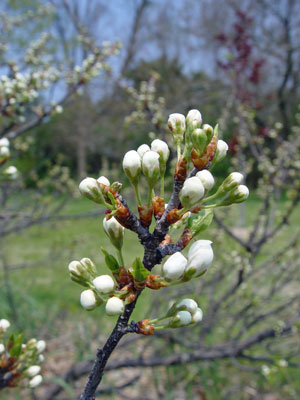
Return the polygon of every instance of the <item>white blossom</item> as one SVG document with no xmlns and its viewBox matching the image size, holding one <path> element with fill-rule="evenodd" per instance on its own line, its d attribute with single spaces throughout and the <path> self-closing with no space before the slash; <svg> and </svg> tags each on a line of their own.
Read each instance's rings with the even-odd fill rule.
<svg viewBox="0 0 300 400">
<path fill-rule="evenodd" d="M 215 183 L 213 175 L 210 172 L 210 171 L 204 169 L 204 170 L 199 171 L 196 175 L 197 178 L 200 179 L 205 189 L 205 190 L 210 191 L 213 187 Z"/>
<path fill-rule="evenodd" d="M 179 326 L 184 326 L 190 324 L 192 321 L 192 317 L 190 313 L 191 312 L 185 311 L 179 311 L 176 315 L 174 319 L 175 320 L 178 322 Z"/>
<path fill-rule="evenodd" d="M 43 340 L 39 340 L 38 342 L 37 340 L 36 346 L 38 353 L 42 353 L 46 348 L 46 342 Z"/>
<path fill-rule="evenodd" d="M 138 178 L 140 174 L 141 170 L 141 159 L 137 151 L 133 150 L 129 150 L 125 155 L 123 159 L 123 168 L 126 175 L 128 177 L 130 181 L 136 181 Z"/>
<path fill-rule="evenodd" d="M 184 299 L 178 303 L 177 306 L 179 308 L 183 306 L 184 306 L 186 311 L 188 311 L 192 314 L 197 311 L 198 305 L 196 301 L 192 299 Z"/>
<path fill-rule="evenodd" d="M 151 150 L 158 153 L 159 154 L 161 158 L 163 163 L 167 163 L 166 162 L 168 159 L 170 152 L 167 143 L 159 139 L 155 139 L 151 144 Z"/>
<path fill-rule="evenodd" d="M 226 142 L 222 140 L 218 140 L 217 145 L 216 153 L 214 157 L 214 162 L 218 162 L 222 160 L 226 155 L 228 150 L 228 146 Z"/>
<path fill-rule="evenodd" d="M 34 388 L 41 384 L 43 380 L 42 376 L 40 375 L 35 376 L 33 379 L 32 378 L 29 382 L 29 386 L 30 388 Z"/>
<path fill-rule="evenodd" d="M 196 109 L 193 109 L 189 111 L 187 115 L 186 120 L 187 125 L 191 125 L 194 128 L 200 128 L 200 127 L 202 123 L 202 117 L 200 111 Z"/>
<path fill-rule="evenodd" d="M 170 114 L 168 120 L 168 126 L 174 135 L 175 134 L 183 135 L 185 131 L 186 125 L 185 117 L 183 114 L 177 113 L 172 113 L 174 114 Z"/>
<path fill-rule="evenodd" d="M 176 252 L 168 258 L 168 259 L 164 264 L 162 268 L 163 274 L 165 278 L 172 280 L 178 279 L 179 278 L 184 274 L 185 268 L 187 264 L 187 260 L 180 252 Z"/>
<path fill-rule="evenodd" d="M 96 180 L 101 184 L 102 184 L 106 186 L 110 186 L 110 182 L 105 176 L 101 176 Z"/>
<path fill-rule="evenodd" d="M 0 345 L 0 356 L 3 352 L 4 354 L 5 348 L 5 347 L 1 342 Z"/>
<path fill-rule="evenodd" d="M 102 195 L 100 186 L 97 182 L 95 178 L 87 177 L 80 182 L 79 187 L 80 192 L 88 198 L 93 201 L 97 203 L 103 203 L 103 195 Z"/>
<path fill-rule="evenodd" d="M 232 196 L 234 196 L 234 201 L 235 203 L 239 203 L 244 201 L 248 198 L 249 194 L 249 190 L 247 186 L 243 185 L 240 185 L 233 191 Z"/>
<path fill-rule="evenodd" d="M 124 302 L 120 299 L 119 298 L 114 296 L 114 297 L 109 298 L 106 304 L 106 308 L 105 309 L 107 314 L 111 316 L 118 315 L 122 314 L 124 310 Z"/>
<path fill-rule="evenodd" d="M 192 268 L 196 270 L 195 276 L 199 275 L 206 271 L 212 262 L 213 260 L 213 251 L 211 246 L 212 242 L 208 240 L 199 240 L 194 242 L 190 248 L 188 254 L 188 263 L 186 269 L 187 273 Z"/>
<path fill-rule="evenodd" d="M 153 185 L 154 185 L 159 178 L 160 174 L 159 155 L 159 154 L 151 150 L 147 152 L 146 152 L 143 157 L 142 162 L 143 171 L 149 182 Z"/>
<path fill-rule="evenodd" d="M 1 319 L 0 322 L 0 332 L 5 332 L 9 329 L 10 325 L 10 322 L 6 319 Z"/>
<path fill-rule="evenodd" d="M 80 298 L 80 302 L 83 308 L 84 308 L 87 310 L 91 310 L 95 308 L 97 304 L 97 300 L 94 291 L 90 289 L 89 289 L 82 291 Z"/>
<path fill-rule="evenodd" d="M 0 147 L 9 147 L 10 145 L 9 140 L 6 138 L 1 138 L 0 141 Z"/>
<path fill-rule="evenodd" d="M 41 370 L 41 367 L 38 365 L 33 365 L 28 368 L 26 372 L 27 372 L 27 374 L 31 377 L 33 377 L 39 374 Z"/>
<path fill-rule="evenodd" d="M 142 144 L 137 150 L 137 152 L 139 155 L 142 160 L 144 154 L 148 151 L 150 151 L 150 147 L 146 144 Z"/>
<path fill-rule="evenodd" d="M 109 238 L 114 246 L 119 249 L 121 249 L 123 244 L 123 240 L 125 228 L 113 217 L 109 219 L 104 218 L 103 221 L 103 227 L 106 234 Z"/>
<path fill-rule="evenodd" d="M 201 199 L 204 195 L 205 190 L 203 185 L 199 178 L 195 177 L 187 178 L 179 194 L 180 200 L 184 208 L 190 208 L 200 201 Z"/>
<path fill-rule="evenodd" d="M 202 321 L 203 317 L 203 313 L 202 309 L 198 307 L 194 313 L 193 312 L 192 319 L 194 323 L 198 323 L 198 322 Z"/>
<path fill-rule="evenodd" d="M 109 275 L 103 275 L 96 277 L 93 281 L 93 283 L 95 287 L 99 292 L 104 293 L 109 293 L 113 291 L 115 287 L 115 283 L 111 276 Z"/>
</svg>

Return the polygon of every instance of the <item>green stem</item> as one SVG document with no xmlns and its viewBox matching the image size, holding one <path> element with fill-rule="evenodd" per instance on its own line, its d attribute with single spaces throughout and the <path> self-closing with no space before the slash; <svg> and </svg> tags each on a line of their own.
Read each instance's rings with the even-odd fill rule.
<svg viewBox="0 0 300 400">
<path fill-rule="evenodd" d="M 150 206 L 151 206 L 152 198 L 152 194 L 153 188 L 149 186 L 148 196 L 147 205 Z"/>
<path fill-rule="evenodd" d="M 121 249 L 117 249 L 117 254 L 118 260 L 121 266 L 125 266 L 124 260 L 123 258 L 122 251 Z"/>
<path fill-rule="evenodd" d="M 133 184 L 137 200 L 138 204 L 138 205 L 142 205 L 142 203 L 138 188 L 138 183 L 134 184 Z"/>
<path fill-rule="evenodd" d="M 164 176 L 161 176 L 160 181 L 160 197 L 163 198 L 164 198 Z"/>
<path fill-rule="evenodd" d="M 179 161 L 181 154 L 181 148 L 180 143 L 177 143 L 177 161 Z"/>
</svg>

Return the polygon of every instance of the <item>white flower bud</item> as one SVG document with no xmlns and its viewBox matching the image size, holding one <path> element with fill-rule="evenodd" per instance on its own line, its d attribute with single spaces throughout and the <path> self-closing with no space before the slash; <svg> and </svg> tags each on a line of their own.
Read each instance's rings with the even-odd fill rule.
<svg viewBox="0 0 300 400">
<path fill-rule="evenodd" d="M 5 348 L 5 347 L 1 342 L 0 345 L 0 356 L 3 352 L 4 354 Z"/>
<path fill-rule="evenodd" d="M 142 144 L 137 150 L 138 153 L 141 159 L 142 159 L 144 154 L 148 151 L 150 151 L 150 147 L 146 144 Z"/>
<path fill-rule="evenodd" d="M 179 194 L 179 197 L 183 207 L 187 208 L 191 208 L 192 207 L 201 200 L 201 199 L 204 195 L 205 190 L 203 185 L 199 178 L 196 177 L 187 178 Z"/>
<path fill-rule="evenodd" d="M 39 340 L 38 342 L 37 340 L 36 346 L 38 353 L 42 353 L 46 348 L 46 342 L 43 340 Z"/>
<path fill-rule="evenodd" d="M 132 183 L 136 183 L 140 174 L 141 170 L 141 159 L 139 155 L 135 150 L 131 150 L 126 153 L 123 159 L 123 168 L 125 173 L 128 178 Z"/>
<path fill-rule="evenodd" d="M 0 147 L 9 147 L 10 145 L 9 140 L 6 138 L 1 138 L 0 141 Z"/>
<path fill-rule="evenodd" d="M 178 324 L 178 327 L 183 326 L 185 326 L 191 323 L 192 321 L 192 317 L 190 313 L 191 312 L 185 311 L 179 311 L 176 315 L 173 321 L 177 323 L 175 324 Z"/>
<path fill-rule="evenodd" d="M 30 388 L 34 388 L 41 384 L 43 380 L 42 376 L 40 375 L 35 376 L 33 379 L 32 378 L 29 382 L 29 386 Z"/>
<path fill-rule="evenodd" d="M 158 180 L 160 176 L 160 175 L 159 154 L 155 152 L 150 150 L 151 151 L 146 152 L 143 157 L 142 162 L 143 171 L 148 181 L 151 186 L 154 186 L 155 184 Z"/>
<path fill-rule="evenodd" d="M 190 248 L 188 254 L 188 263 L 186 269 L 187 273 L 191 268 L 196 270 L 195 276 L 198 276 L 207 270 L 213 260 L 213 251 L 211 246 L 212 242 L 208 240 L 199 240 L 194 242 Z"/>
<path fill-rule="evenodd" d="M 114 297 L 109 298 L 106 304 L 106 308 L 105 309 L 107 314 L 111 316 L 118 315 L 122 314 L 124 310 L 124 302 L 120 299 L 119 298 L 114 296 Z"/>
<path fill-rule="evenodd" d="M 194 313 L 193 312 L 192 319 L 194 323 L 198 323 L 198 322 L 202 321 L 203 317 L 203 313 L 202 309 L 198 307 Z"/>
<path fill-rule="evenodd" d="M 104 176 L 100 176 L 97 180 L 97 182 L 106 186 L 110 186 L 110 181 Z"/>
<path fill-rule="evenodd" d="M 174 280 L 179 278 L 184 274 L 185 268 L 187 264 L 187 260 L 180 252 L 176 252 L 168 258 L 168 259 L 164 264 L 162 268 L 162 271 L 165 278 L 170 280 Z"/>
<path fill-rule="evenodd" d="M 81 181 L 79 185 L 79 189 L 81 193 L 82 194 L 91 200 L 97 203 L 102 204 L 104 201 L 102 193 L 98 183 L 97 183 L 96 179 L 89 177 L 88 177 Z"/>
<path fill-rule="evenodd" d="M 226 142 L 222 140 L 218 140 L 217 145 L 216 153 L 214 157 L 214 163 L 221 161 L 226 155 L 228 150 L 228 146 Z"/>
<path fill-rule="evenodd" d="M 5 332 L 9 329 L 10 325 L 10 322 L 9 321 L 5 319 L 1 319 L 0 322 L 0 332 Z"/>
<path fill-rule="evenodd" d="M 109 275 L 103 275 L 96 277 L 93 281 L 93 283 L 95 287 L 99 292 L 104 293 L 109 293 L 113 291 L 115 287 L 115 283 L 111 276 Z"/>
<path fill-rule="evenodd" d="M 170 152 L 167 143 L 159 139 L 155 139 L 151 144 L 151 150 L 158 153 L 160 156 L 160 162 L 161 160 L 164 164 L 167 162 Z"/>
<path fill-rule="evenodd" d="M 222 184 L 222 186 L 225 191 L 229 191 L 237 187 L 243 180 L 243 176 L 241 173 L 237 172 L 233 172 L 226 178 Z"/>
<path fill-rule="evenodd" d="M 186 120 L 187 125 L 188 125 L 196 129 L 196 128 L 200 128 L 200 127 L 202 123 L 202 117 L 200 111 L 195 109 L 193 109 L 189 111 L 187 115 Z"/>
<path fill-rule="evenodd" d="M 15 180 L 18 176 L 18 171 L 16 167 L 14 166 L 10 166 L 3 171 L 3 175 L 5 175 L 5 177 L 11 180 Z"/>
<path fill-rule="evenodd" d="M 239 203 L 244 201 L 248 198 L 249 194 L 249 190 L 247 186 L 243 185 L 240 185 L 233 191 L 232 196 L 234 196 L 234 201 L 235 203 Z"/>
<path fill-rule="evenodd" d="M 41 370 L 41 367 L 38 365 L 34 365 L 32 366 L 31 366 L 27 369 L 26 373 L 31 377 L 33 377 L 39 374 Z"/>
<path fill-rule="evenodd" d="M 87 289 L 82 292 L 80 296 L 80 302 L 83 308 L 84 308 L 87 310 L 92 310 L 96 307 L 97 303 L 97 300 L 94 291 L 90 289 Z"/>
<path fill-rule="evenodd" d="M 38 359 L 38 360 L 40 363 L 44 362 L 45 358 L 42 354 L 39 354 Z"/>
<path fill-rule="evenodd" d="M 177 113 L 172 113 L 174 114 L 170 114 L 168 120 L 168 126 L 172 133 L 174 134 L 178 134 L 183 135 L 185 131 L 186 126 L 185 117 L 183 114 Z"/>
<path fill-rule="evenodd" d="M 0 157 L 5 157 L 9 156 L 10 153 L 9 148 L 9 147 L 2 146 L 4 147 L 0 147 Z"/>
<path fill-rule="evenodd" d="M 184 299 L 177 304 L 177 308 L 184 307 L 185 307 L 185 310 L 191 312 L 189 313 L 194 314 L 196 311 L 198 307 L 198 304 L 192 299 Z"/>
<path fill-rule="evenodd" d="M 114 246 L 118 249 L 120 250 L 122 247 L 125 228 L 113 217 L 107 220 L 105 217 L 103 220 L 103 227 L 106 234 L 109 238 Z"/>
<path fill-rule="evenodd" d="M 270 374 L 271 370 L 267 365 L 262 365 L 261 369 L 263 374 L 267 376 L 268 375 Z"/>
<path fill-rule="evenodd" d="M 213 187 L 215 183 L 213 175 L 210 172 L 210 171 L 204 169 L 204 170 L 199 171 L 196 175 L 197 178 L 200 179 L 206 191 L 210 191 Z"/>
</svg>

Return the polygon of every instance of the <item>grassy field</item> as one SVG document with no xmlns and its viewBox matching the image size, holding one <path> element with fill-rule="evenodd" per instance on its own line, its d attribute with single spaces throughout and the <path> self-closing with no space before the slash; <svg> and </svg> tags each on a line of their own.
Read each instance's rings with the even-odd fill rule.
<svg viewBox="0 0 300 400">
<path fill-rule="evenodd" d="M 21 234 L 8 236 L 2 244 L 2 248 L 6 264 L 10 265 L 9 280 L 6 280 L 2 270 L 0 300 L 1 316 L 14 320 L 17 327 L 25 331 L 26 336 L 34 336 L 47 339 L 50 344 L 51 356 L 55 361 L 60 360 L 59 352 L 66 352 L 71 360 L 78 360 L 92 356 L 94 349 L 90 344 L 93 338 L 100 336 L 103 340 L 114 325 L 116 319 L 105 316 L 101 308 L 91 312 L 84 311 L 79 304 L 79 299 L 81 287 L 73 283 L 69 278 L 67 268 L 68 264 L 71 260 L 89 257 L 94 261 L 98 268 L 99 274 L 108 272 L 104 264 L 103 256 L 100 250 L 102 245 L 113 253 L 113 249 L 103 231 L 102 224 L 102 217 L 85 218 L 66 220 L 56 220 L 46 224 L 34 226 L 25 230 Z M 136 256 L 142 256 L 143 251 L 142 247 L 136 239 L 136 235 L 126 231 L 124 242 L 124 258 L 128 267 Z M 298 211 L 294 214 L 291 227 L 284 229 L 283 233 L 270 244 L 265 247 L 261 257 L 265 257 L 269 255 L 273 248 L 288 240 L 291 235 L 296 232 L 300 222 L 300 215 Z M 72 215 L 97 210 L 96 205 L 84 199 L 72 199 L 63 211 L 63 215 Z M 151 308 L 151 294 L 148 290 L 142 294 L 144 300 L 139 302 L 132 319 L 139 320 L 145 316 L 145 304 Z M 250 224 L 259 206 L 259 200 L 255 198 L 249 198 L 246 208 L 247 225 Z M 222 377 L 218 378 L 218 365 L 214 364 L 216 378 L 222 386 Z M 61 344 L 66 339 L 76 343 L 70 349 L 66 343 Z M 228 238 L 228 250 L 236 246 Z M 232 218 L 236 221 L 238 214 L 238 208 L 236 208 Z M 202 236 L 212 240 L 209 230 Z M 32 263 L 35 265 L 18 268 L 24 263 Z M 52 373 L 56 371 L 56 367 L 52 365 Z M 59 345 L 55 337 L 60 337 Z M 285 207 L 283 202 L 279 208 Z M 218 399 L 217 395 L 211 398 Z"/>
</svg>

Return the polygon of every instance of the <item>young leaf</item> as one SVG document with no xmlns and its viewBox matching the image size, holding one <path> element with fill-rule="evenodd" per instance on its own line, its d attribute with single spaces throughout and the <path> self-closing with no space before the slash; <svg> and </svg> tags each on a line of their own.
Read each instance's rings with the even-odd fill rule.
<svg viewBox="0 0 300 400">
<path fill-rule="evenodd" d="M 133 263 L 132 274 L 134 278 L 137 282 L 144 282 L 147 276 L 150 272 L 145 268 L 142 262 L 138 256 Z"/>
<path fill-rule="evenodd" d="M 115 257 L 107 252 L 102 246 L 101 249 L 101 250 L 105 257 L 105 262 L 108 268 L 110 269 L 113 274 L 119 274 L 120 269 L 119 264 Z"/>
</svg>

